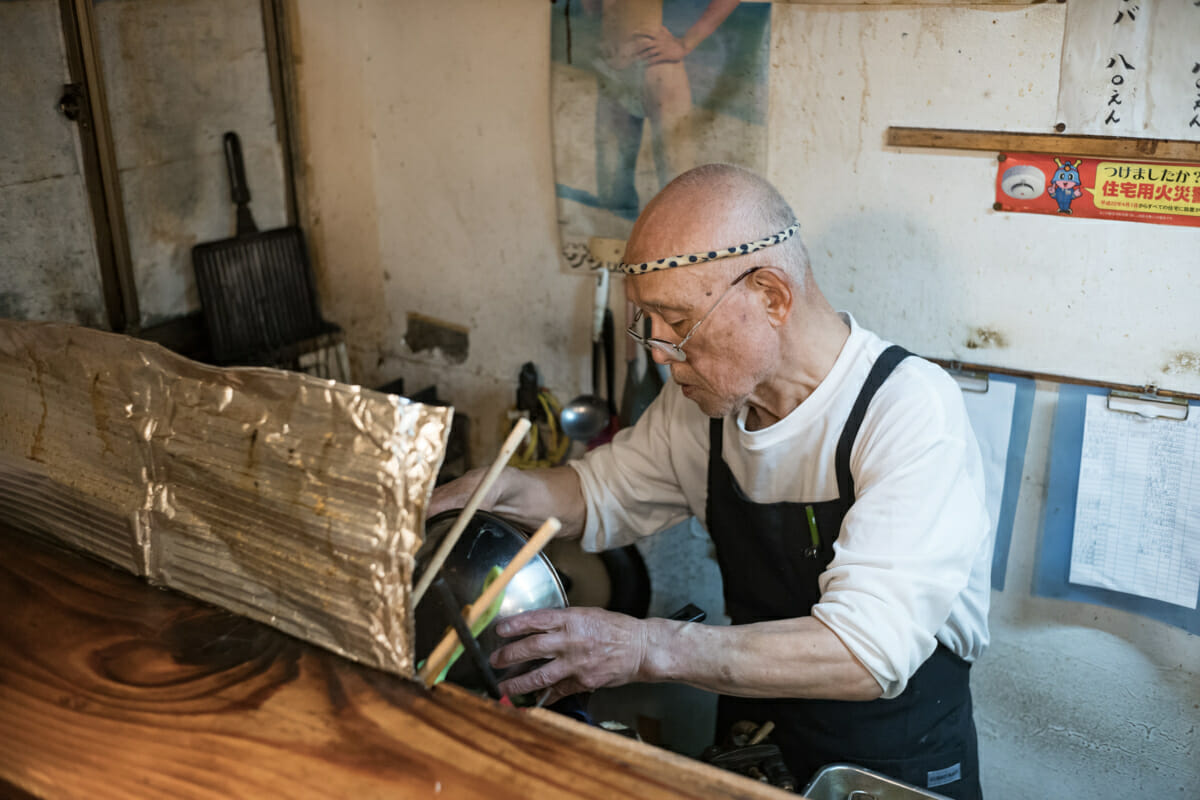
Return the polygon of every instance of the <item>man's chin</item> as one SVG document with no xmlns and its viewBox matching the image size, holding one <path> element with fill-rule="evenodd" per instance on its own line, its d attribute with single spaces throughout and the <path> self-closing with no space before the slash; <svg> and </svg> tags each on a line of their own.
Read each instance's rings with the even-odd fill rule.
<svg viewBox="0 0 1200 800">
<path fill-rule="evenodd" d="M 704 414 L 711 418 L 725 418 L 739 410 L 743 401 L 730 401 L 726 399 L 716 397 L 711 394 L 691 385 L 681 387 L 682 394 L 688 399 L 695 403 Z"/>
</svg>

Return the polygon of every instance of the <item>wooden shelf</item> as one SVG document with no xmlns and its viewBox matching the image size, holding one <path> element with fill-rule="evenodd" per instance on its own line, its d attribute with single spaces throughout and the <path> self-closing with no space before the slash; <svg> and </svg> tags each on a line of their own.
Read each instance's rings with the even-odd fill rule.
<svg viewBox="0 0 1200 800">
<path fill-rule="evenodd" d="M 1200 142 L 1193 141 L 1118 137 L 988 131 L 976 131 L 892 126 L 887 129 L 886 144 L 895 147 L 908 147 L 1018 152 L 1070 156 L 1176 162 L 1200 162 Z"/>
</svg>

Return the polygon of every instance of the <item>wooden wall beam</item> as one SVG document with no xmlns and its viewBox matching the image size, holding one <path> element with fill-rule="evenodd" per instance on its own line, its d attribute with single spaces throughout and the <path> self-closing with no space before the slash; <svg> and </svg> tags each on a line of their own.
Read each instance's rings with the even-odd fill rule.
<svg viewBox="0 0 1200 800">
<path fill-rule="evenodd" d="M 995 131 L 977 131 L 891 126 L 886 131 L 886 145 L 896 147 L 931 148 L 1018 152 L 1071 156 L 1175 162 L 1200 162 L 1200 142 L 1176 140 L 1032 133 L 1022 133 Z"/>
<path fill-rule="evenodd" d="M 797 5 L 869 6 L 958 6 L 962 7 L 983 6 L 1022 6 L 1037 5 L 1049 3 L 1065 3 L 1067 0 L 777 0 L 777 2 L 784 2 Z"/>
</svg>

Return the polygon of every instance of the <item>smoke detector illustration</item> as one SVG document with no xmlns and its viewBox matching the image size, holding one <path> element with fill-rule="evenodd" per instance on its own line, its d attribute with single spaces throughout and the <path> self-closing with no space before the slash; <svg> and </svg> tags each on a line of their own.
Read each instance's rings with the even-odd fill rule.
<svg viewBox="0 0 1200 800">
<path fill-rule="evenodd" d="M 1046 183 L 1046 175 L 1038 168 L 1031 165 L 1015 165 L 1004 172 L 1001 181 L 1001 190 L 1010 197 L 1024 200 L 1036 198 L 1045 191 Z"/>
</svg>

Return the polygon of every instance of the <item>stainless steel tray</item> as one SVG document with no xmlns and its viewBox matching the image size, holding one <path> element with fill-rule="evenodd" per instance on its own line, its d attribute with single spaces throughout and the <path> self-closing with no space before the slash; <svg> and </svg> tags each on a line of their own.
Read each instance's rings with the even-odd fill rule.
<svg viewBox="0 0 1200 800">
<path fill-rule="evenodd" d="M 922 789 L 870 770 L 849 764 L 832 764 L 821 768 L 802 791 L 802 795 L 810 800 L 948 800 L 944 796 Z"/>
</svg>

